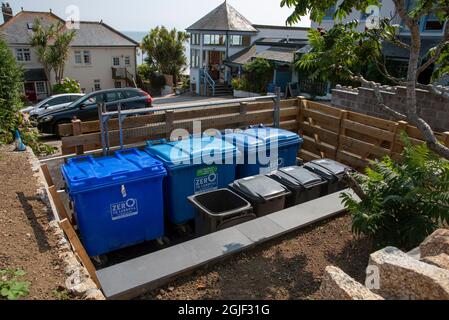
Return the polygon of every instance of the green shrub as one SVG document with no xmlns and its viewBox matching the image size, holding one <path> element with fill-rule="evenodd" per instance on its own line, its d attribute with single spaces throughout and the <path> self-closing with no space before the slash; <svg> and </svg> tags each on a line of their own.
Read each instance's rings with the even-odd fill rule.
<svg viewBox="0 0 449 320">
<path fill-rule="evenodd" d="M 342 194 L 343 202 L 352 215 L 352 228 L 354 233 L 358 235 L 363 234 L 372 237 L 378 247 L 391 245 L 407 250 L 418 246 L 425 238 L 441 225 L 449 223 L 449 162 L 430 151 L 425 144 L 412 146 L 408 138 L 403 134 L 405 146 L 400 163 L 396 163 L 388 156 L 379 162 L 373 162 L 370 168 L 366 169 L 366 176 L 355 175 L 367 197 L 358 203 L 350 194 Z"/>
<path fill-rule="evenodd" d="M 15 300 L 21 297 L 25 297 L 29 295 L 29 290 L 28 288 L 30 283 L 26 281 L 19 281 L 20 278 L 27 274 L 22 270 L 16 270 L 6 269 L 4 270 L 0 270 L 0 296 L 9 300 Z"/>
<path fill-rule="evenodd" d="M 81 89 L 80 85 L 76 80 L 68 78 L 64 78 L 61 82 L 62 83 L 55 84 L 53 87 L 53 94 L 76 93 L 81 93 Z"/>
<path fill-rule="evenodd" d="M 8 144 L 14 142 L 14 133 L 17 129 L 20 131 L 23 142 L 27 145 L 31 147 L 36 154 L 51 154 L 55 149 L 39 142 L 39 133 L 23 115 L 19 110 L 23 106 L 24 96 L 22 90 L 23 85 L 22 78 L 22 70 L 17 66 L 15 58 L 11 51 L 0 36 L 0 144 Z"/>
<path fill-rule="evenodd" d="M 237 90 L 247 91 L 251 91 L 251 89 L 249 85 L 249 83 L 245 76 L 244 76 L 240 78 L 235 78 L 231 80 L 231 84 L 234 89 Z"/>
<path fill-rule="evenodd" d="M 248 87 L 249 91 L 257 93 L 266 93 L 267 86 L 273 79 L 274 65 L 267 60 L 263 58 L 257 58 L 244 65 L 243 69 L 245 73 L 244 77 L 248 83 L 244 84 Z"/>
<path fill-rule="evenodd" d="M 17 66 L 15 58 L 11 51 L 0 36 L 0 144 L 11 143 L 14 138 L 13 134 L 19 124 L 19 120 L 17 116 L 18 111 L 22 105 L 21 97 L 22 89 L 22 71 L 19 66 Z"/>
</svg>

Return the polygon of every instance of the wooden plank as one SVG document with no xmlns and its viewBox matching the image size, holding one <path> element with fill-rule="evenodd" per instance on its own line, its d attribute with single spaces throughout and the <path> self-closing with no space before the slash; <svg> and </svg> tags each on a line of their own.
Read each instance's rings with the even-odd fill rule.
<svg viewBox="0 0 449 320">
<path fill-rule="evenodd" d="M 78 136 L 82 134 L 81 121 L 79 120 L 72 120 L 72 128 L 73 136 Z M 75 151 L 77 155 L 81 155 L 84 154 L 84 146 L 80 145 L 82 146 L 77 146 L 75 147 Z"/>
<path fill-rule="evenodd" d="M 304 135 L 308 135 L 312 136 L 313 134 L 317 134 L 319 135 L 321 140 L 335 147 L 337 147 L 338 143 L 338 136 L 337 134 L 333 132 L 316 126 L 312 126 L 307 123 L 300 123 L 300 128 Z"/>
<path fill-rule="evenodd" d="M 43 173 L 45 179 L 48 187 L 50 187 L 54 186 L 54 183 L 48 168 L 47 164 L 43 164 L 42 166 L 41 164 L 41 169 Z"/>
<path fill-rule="evenodd" d="M 393 131 L 394 128 L 396 124 L 396 122 L 379 118 L 351 111 L 348 111 L 348 115 L 347 119 L 356 122 L 373 127 L 376 127 L 385 130 L 389 131 Z"/>
<path fill-rule="evenodd" d="M 71 219 L 65 208 L 63 203 L 58 193 L 57 192 L 56 187 L 53 185 L 48 188 L 50 194 L 54 204 L 55 204 L 56 210 L 60 220 L 66 219 L 71 222 Z"/>
<path fill-rule="evenodd" d="M 317 159 L 320 159 L 320 156 L 315 154 L 314 153 L 310 151 L 305 149 L 301 149 L 299 153 L 301 159 L 307 162 L 310 161 Z"/>
<path fill-rule="evenodd" d="M 321 158 L 327 158 L 335 153 L 335 147 L 332 146 L 322 142 L 317 142 L 312 138 L 305 136 L 303 136 L 304 142 L 303 147 L 304 149 L 314 153 L 315 154 L 319 154 Z"/>
<path fill-rule="evenodd" d="M 338 131 L 339 124 L 339 118 L 316 111 L 306 109 L 302 111 L 303 116 L 306 117 L 312 118 L 314 121 L 318 121 L 317 125 L 324 126 L 329 130 L 336 132 Z"/>
<path fill-rule="evenodd" d="M 342 121 L 342 125 L 344 129 L 351 130 L 361 133 L 365 135 L 373 137 L 377 139 L 381 139 L 387 141 L 392 142 L 394 138 L 394 133 L 392 132 L 381 129 L 356 122 L 350 120 L 344 119 Z"/>
<path fill-rule="evenodd" d="M 340 162 L 346 164 L 359 171 L 364 171 L 365 168 L 369 165 L 369 161 L 363 160 L 359 157 L 358 156 L 345 151 L 341 151 L 339 150 L 337 155 Z"/>
<path fill-rule="evenodd" d="M 82 263 L 88 272 L 90 276 L 93 281 L 97 286 L 97 288 L 101 289 L 100 283 L 98 279 L 96 274 L 96 270 L 91 260 L 78 237 L 70 222 L 66 219 L 63 220 L 58 223 L 63 230 L 75 251 L 81 260 Z"/>
<path fill-rule="evenodd" d="M 373 155 L 379 158 L 381 158 L 390 153 L 390 150 L 368 143 L 345 136 L 340 136 L 341 145 L 339 146 L 339 150 L 344 151 L 350 151 L 356 154 L 361 156 L 362 159 L 366 158 L 370 155 Z"/>
<path fill-rule="evenodd" d="M 341 116 L 342 109 L 337 108 L 320 103 L 315 102 L 311 101 L 307 101 L 307 105 L 310 110 L 318 111 L 338 118 Z"/>
</svg>

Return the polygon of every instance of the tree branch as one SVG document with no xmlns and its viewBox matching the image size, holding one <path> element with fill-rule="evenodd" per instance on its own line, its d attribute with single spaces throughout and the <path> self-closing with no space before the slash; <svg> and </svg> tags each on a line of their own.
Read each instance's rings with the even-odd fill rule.
<svg viewBox="0 0 449 320">
<path fill-rule="evenodd" d="M 417 77 L 424 71 L 432 64 L 437 61 L 441 54 L 443 49 L 446 45 L 449 45 L 449 22 L 447 22 L 444 29 L 443 37 L 441 41 L 437 47 L 433 56 L 429 58 L 426 62 L 419 67 L 417 71 Z"/>
<path fill-rule="evenodd" d="M 398 84 L 402 84 L 402 86 L 405 82 L 405 79 L 392 76 L 388 71 L 386 67 L 385 63 L 386 62 L 382 63 L 376 59 L 375 61 L 378 71 L 385 77 L 391 81 L 396 83 Z"/>
</svg>

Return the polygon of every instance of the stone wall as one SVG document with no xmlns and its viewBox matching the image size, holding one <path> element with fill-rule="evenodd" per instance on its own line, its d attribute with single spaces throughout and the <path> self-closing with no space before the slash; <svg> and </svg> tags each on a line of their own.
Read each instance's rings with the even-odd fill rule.
<svg viewBox="0 0 449 320">
<path fill-rule="evenodd" d="M 449 229 L 441 229 L 436 231 L 423 242 L 418 249 L 407 254 L 394 247 L 388 247 L 371 254 L 368 267 L 366 271 L 367 277 L 364 285 L 357 282 L 336 267 L 328 266 L 325 271 L 320 289 L 320 298 L 327 300 L 379 300 L 383 299 L 392 300 L 449 300 Z"/>
<path fill-rule="evenodd" d="M 392 118 L 377 106 L 377 101 L 374 95 L 373 89 L 362 87 L 357 88 L 345 87 L 338 85 L 332 92 L 332 106 L 365 114 L 390 120 L 397 120 Z M 418 107 L 421 117 L 427 121 L 435 131 L 444 132 L 449 130 L 449 102 L 443 98 L 435 95 L 425 90 L 417 90 Z M 398 87 L 382 86 L 382 92 L 385 104 L 396 110 L 404 112 L 406 91 L 405 87 Z M 441 88 L 449 93 L 449 87 Z"/>
</svg>

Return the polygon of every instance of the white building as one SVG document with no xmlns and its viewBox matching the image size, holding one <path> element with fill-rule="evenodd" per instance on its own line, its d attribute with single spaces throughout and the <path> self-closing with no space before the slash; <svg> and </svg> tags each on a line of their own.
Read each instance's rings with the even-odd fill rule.
<svg viewBox="0 0 449 320">
<path fill-rule="evenodd" d="M 198 94 L 210 94 L 213 86 L 215 95 L 231 93 L 231 89 L 229 85 L 231 78 L 241 71 L 243 64 L 258 56 L 277 62 L 277 66 L 273 81 L 281 88 L 285 88 L 285 84 L 295 80 L 295 76 L 292 66 L 296 51 L 307 44 L 307 28 L 258 25 L 252 24 L 226 1 L 186 29 L 190 36 L 190 47 L 191 51 L 190 64 L 190 77 L 192 85 L 192 90 Z"/>
<path fill-rule="evenodd" d="M 124 35 L 102 22 L 93 22 L 81 21 L 74 40 L 71 45 L 69 56 L 66 62 L 64 76 L 77 80 L 85 93 L 108 88 L 134 86 L 134 81 L 136 74 L 136 52 L 138 43 Z M 49 95 L 49 86 L 55 84 L 55 77 L 52 71 L 51 79 L 48 79 L 35 51 L 30 45 L 33 23 L 38 18 L 45 27 L 52 24 L 62 23 L 65 28 L 75 26 L 73 22 L 66 22 L 51 12 L 42 12 L 22 11 L 13 17 L 10 6 L 2 5 L 2 9 L 5 22 L 0 27 L 0 34 L 14 53 L 18 63 L 24 67 L 24 92 L 30 101 L 42 100 Z"/>
<path fill-rule="evenodd" d="M 335 11 L 335 7 L 330 8 L 320 24 L 312 21 L 311 28 L 320 28 L 325 30 L 329 30 L 337 23 L 344 23 L 355 20 L 359 21 L 358 31 L 361 31 L 375 23 L 375 16 L 382 18 L 391 18 L 391 23 L 404 26 L 401 30 L 400 35 L 400 39 L 405 42 L 410 42 L 410 31 L 405 27 L 398 14 L 392 0 L 383 0 L 380 9 L 373 6 L 367 9 L 367 13 L 363 13 L 354 9 L 346 18 L 341 21 L 335 21 L 333 17 Z M 436 45 L 441 41 L 445 24 L 440 22 L 435 16 L 423 16 L 420 21 L 421 43 L 421 58 L 424 59 L 428 50 Z M 384 55 L 391 60 L 402 61 L 407 64 L 409 56 L 409 51 L 389 43 L 385 43 L 384 48 Z M 407 6 L 407 11 L 411 11 L 413 1 L 406 0 Z"/>
</svg>

